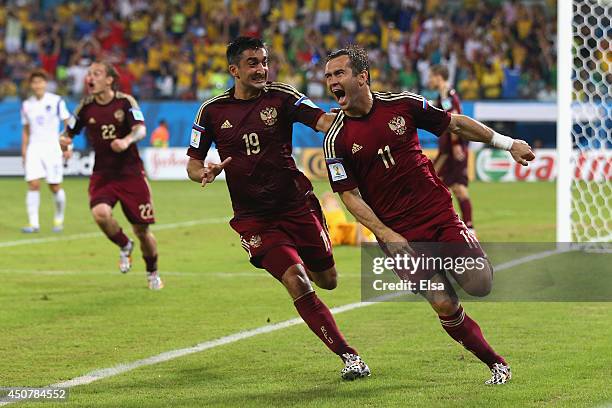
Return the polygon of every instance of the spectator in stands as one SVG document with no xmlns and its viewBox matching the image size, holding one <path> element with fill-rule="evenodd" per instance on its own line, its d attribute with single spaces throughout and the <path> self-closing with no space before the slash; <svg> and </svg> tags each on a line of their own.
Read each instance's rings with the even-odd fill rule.
<svg viewBox="0 0 612 408">
<path fill-rule="evenodd" d="M 169 144 L 169 133 L 167 123 L 164 119 L 161 119 L 157 128 L 154 129 L 151 135 L 151 146 L 158 148 L 167 148 Z"/>
<path fill-rule="evenodd" d="M 26 72 L 37 66 L 58 77 L 60 89 L 65 83 L 76 97 L 81 93 L 74 80 L 80 59 L 117 58 L 122 61 L 127 59 L 132 89 L 142 97 L 192 98 L 219 93 L 219 87 L 228 84 L 230 77 L 226 74 L 225 47 L 230 39 L 240 34 L 264 35 L 278 61 L 273 65 L 279 76 L 299 79 L 330 50 L 355 42 L 371 47 L 373 88 L 377 89 L 385 82 L 392 88 L 410 89 L 419 92 L 426 91 L 429 65 L 441 63 L 449 66 L 450 80 L 459 88 L 462 83 L 467 91 L 466 100 L 473 96 L 475 83 L 484 98 L 535 97 L 549 85 L 554 88 L 556 73 L 554 47 L 556 32 L 554 4 L 522 0 L 463 0 L 458 11 L 438 0 L 368 1 L 346 0 L 340 1 L 268 0 L 264 2 L 241 1 L 219 2 L 196 0 L 169 2 L 162 0 L 94 0 L 88 1 L 64 0 L 56 2 L 18 1 L 0 9 L 0 46 L 8 55 L 0 68 L 4 72 L 17 72 L 17 85 L 21 87 L 24 53 L 31 55 Z M 539 84 L 536 93 L 530 91 L 534 77 Z M 308 84 L 306 80 L 295 84 L 302 92 Z M 609 56 L 595 55 L 597 61 L 609 61 Z M 493 72 L 485 67 L 486 58 L 494 66 Z M 467 74 L 473 70 L 477 80 Z M 47 3 L 59 3 L 44 9 Z"/>
</svg>

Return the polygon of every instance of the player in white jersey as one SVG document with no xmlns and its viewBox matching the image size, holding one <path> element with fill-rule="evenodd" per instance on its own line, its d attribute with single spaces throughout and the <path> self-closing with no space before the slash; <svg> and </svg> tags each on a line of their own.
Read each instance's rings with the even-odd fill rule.
<svg viewBox="0 0 612 408">
<path fill-rule="evenodd" d="M 45 178 L 53 194 L 55 209 L 53 232 L 62 232 L 66 200 L 65 193 L 61 186 L 63 178 L 63 158 L 67 159 L 72 155 L 70 151 L 62 153 L 59 143 L 60 127 L 62 121 L 66 128 L 70 114 L 62 97 L 46 91 L 47 83 L 47 74 L 41 70 L 34 70 L 29 77 L 29 82 L 33 95 L 24 101 L 21 108 L 22 138 L 22 155 L 25 172 L 25 179 L 28 184 L 28 189 L 26 197 L 26 208 L 30 224 L 21 230 L 25 233 L 34 233 L 39 231 L 40 179 Z"/>
</svg>

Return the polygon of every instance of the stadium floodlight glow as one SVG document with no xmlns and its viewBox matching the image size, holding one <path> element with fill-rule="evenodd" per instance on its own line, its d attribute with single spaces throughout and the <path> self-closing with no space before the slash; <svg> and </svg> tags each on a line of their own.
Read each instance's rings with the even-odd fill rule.
<svg viewBox="0 0 612 408">
<path fill-rule="evenodd" d="M 557 147 L 559 162 L 557 181 L 557 242 L 591 243 L 612 242 L 612 80 L 610 62 L 607 58 L 611 41 L 611 13 L 610 2 L 599 0 L 558 1 L 558 50 L 557 57 L 558 77 L 557 82 L 558 96 Z"/>
</svg>

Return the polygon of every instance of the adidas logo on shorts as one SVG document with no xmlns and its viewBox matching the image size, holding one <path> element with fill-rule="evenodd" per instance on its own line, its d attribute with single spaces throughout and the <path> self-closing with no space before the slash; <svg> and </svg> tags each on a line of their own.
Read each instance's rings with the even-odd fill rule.
<svg viewBox="0 0 612 408">
<path fill-rule="evenodd" d="M 352 146 L 352 154 L 354 154 L 363 148 L 362 146 L 355 143 Z"/>
<path fill-rule="evenodd" d="M 225 122 L 221 125 L 221 129 L 226 129 L 231 128 L 233 127 L 229 121 L 230 120 L 225 120 Z"/>
</svg>

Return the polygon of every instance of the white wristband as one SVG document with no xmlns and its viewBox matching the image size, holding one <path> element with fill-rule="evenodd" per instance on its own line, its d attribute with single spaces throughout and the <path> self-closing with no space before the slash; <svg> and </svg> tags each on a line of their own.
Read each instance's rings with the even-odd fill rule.
<svg viewBox="0 0 612 408">
<path fill-rule="evenodd" d="M 492 146 L 499 149 L 507 150 L 507 151 L 511 150 L 514 140 L 513 138 L 506 136 L 500 134 L 494 131 L 493 134 L 490 144 Z"/>
</svg>

